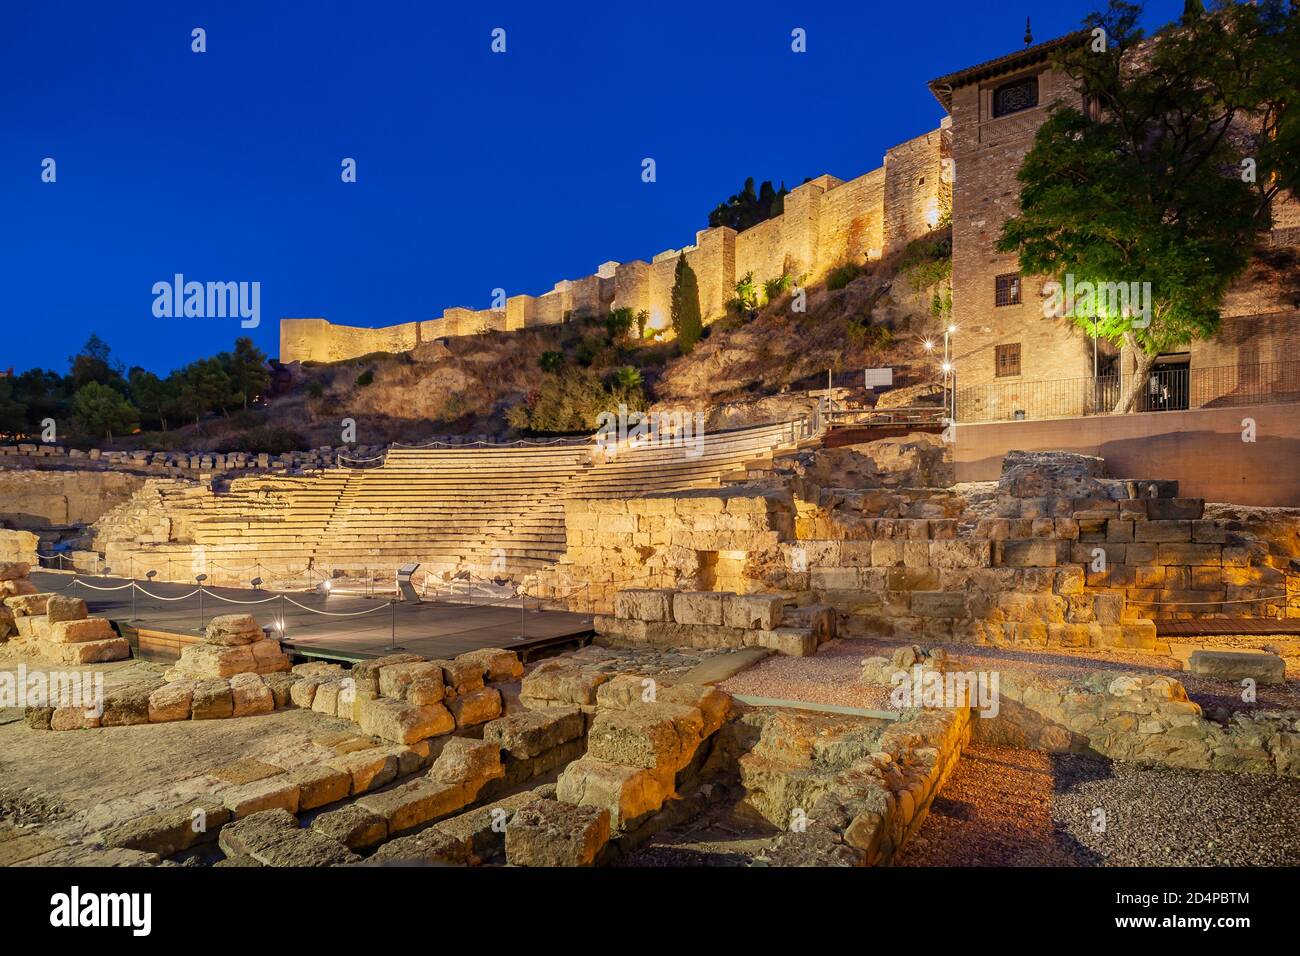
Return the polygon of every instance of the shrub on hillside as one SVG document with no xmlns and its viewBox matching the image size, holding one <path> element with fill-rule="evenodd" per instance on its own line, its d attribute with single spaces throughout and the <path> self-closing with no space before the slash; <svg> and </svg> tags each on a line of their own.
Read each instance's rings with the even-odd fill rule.
<svg viewBox="0 0 1300 956">
<path fill-rule="evenodd" d="M 634 369 L 622 369 L 613 375 L 608 385 L 604 385 L 595 373 L 587 369 L 568 369 L 562 373 L 549 377 L 521 403 L 511 408 L 507 415 L 508 424 L 519 430 L 540 433 L 565 433 L 594 431 L 598 426 L 601 412 L 617 412 L 620 403 L 632 410 L 643 410 L 646 404 L 639 373 Z"/>
<path fill-rule="evenodd" d="M 829 272 L 826 279 L 826 289 L 833 291 L 842 289 L 865 272 L 863 267 L 852 263 L 847 263 L 836 267 Z"/>
<path fill-rule="evenodd" d="M 281 426 L 265 425 L 246 430 L 224 443 L 227 451 L 276 454 L 305 449 L 308 441 L 302 434 L 293 429 Z"/>
</svg>

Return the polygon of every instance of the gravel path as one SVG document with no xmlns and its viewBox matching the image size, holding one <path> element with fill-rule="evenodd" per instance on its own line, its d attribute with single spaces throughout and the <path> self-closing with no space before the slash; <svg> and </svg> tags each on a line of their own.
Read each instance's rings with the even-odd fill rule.
<svg viewBox="0 0 1300 956">
<path fill-rule="evenodd" d="M 837 640 L 823 645 L 813 657 L 772 656 L 722 682 L 719 686 L 729 693 L 778 699 L 851 706 L 872 709 L 892 709 L 889 704 L 890 688 L 861 683 L 861 659 L 873 653 L 863 641 Z"/>
<path fill-rule="evenodd" d="M 930 866 L 1028 865 L 1083 866 L 1294 866 L 1300 864 L 1300 781 L 1263 776 L 1150 767 L 976 744 L 968 748 L 916 838 L 896 861 L 897 865 Z M 1104 829 L 1093 828 L 1101 818 L 1095 811 L 1104 811 Z"/>
</svg>

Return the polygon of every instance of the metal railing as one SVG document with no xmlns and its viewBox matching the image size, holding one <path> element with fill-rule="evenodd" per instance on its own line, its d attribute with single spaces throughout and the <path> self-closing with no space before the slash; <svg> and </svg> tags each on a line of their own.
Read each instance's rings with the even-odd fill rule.
<svg viewBox="0 0 1300 956">
<path fill-rule="evenodd" d="M 1205 367 L 1160 366 L 1149 373 L 1138 391 L 1133 410 L 1137 412 L 1157 412 L 1300 401 L 1300 361 Z M 956 420 L 960 423 L 1072 417 L 1111 414 L 1129 381 L 1116 375 L 1047 381 L 992 383 L 956 389 Z"/>
</svg>

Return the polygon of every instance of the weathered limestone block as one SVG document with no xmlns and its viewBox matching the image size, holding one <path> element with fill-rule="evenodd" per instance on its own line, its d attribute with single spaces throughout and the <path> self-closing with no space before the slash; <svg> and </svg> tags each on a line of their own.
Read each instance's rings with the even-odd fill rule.
<svg viewBox="0 0 1300 956">
<path fill-rule="evenodd" d="M 228 682 L 231 690 L 233 707 L 232 716 L 240 717 L 273 712 L 275 708 L 274 697 L 271 688 L 267 686 L 259 675 L 246 673 L 231 677 Z"/>
<path fill-rule="evenodd" d="M 496 744 L 515 759 L 530 759 L 564 743 L 582 737 L 586 720 L 578 707 L 556 707 L 522 711 L 488 722 L 483 729 L 483 740 Z"/>
<path fill-rule="evenodd" d="M 527 708 L 544 708 L 560 704 L 595 705 L 596 688 L 608 680 L 611 675 L 593 671 L 587 671 L 558 659 L 542 662 L 522 680 L 520 700 Z"/>
<path fill-rule="evenodd" d="M 40 648 L 43 655 L 48 659 L 67 664 L 80 665 L 110 662 L 130 658 L 130 646 L 126 638 L 115 637 L 107 639 L 87 641 L 69 644 L 45 643 Z"/>
<path fill-rule="evenodd" d="M 103 712 L 101 718 L 101 726 L 121 726 L 150 723 L 150 695 L 159 687 L 155 681 L 141 684 L 123 686 L 115 688 L 105 694 Z"/>
<path fill-rule="evenodd" d="M 191 711 L 191 703 L 195 685 L 193 680 L 182 679 L 165 684 L 150 693 L 148 701 L 148 714 L 149 722 L 154 723 L 189 720 Z"/>
<path fill-rule="evenodd" d="M 962 619 L 968 617 L 969 613 L 966 594 L 962 592 L 930 591 L 914 591 L 911 595 L 911 612 L 918 617 L 949 619 Z"/>
<path fill-rule="evenodd" d="M 615 763 L 647 769 L 666 768 L 674 773 L 688 762 L 703 737 L 703 714 L 696 708 L 681 704 L 657 702 L 645 704 L 637 703 L 623 709 L 599 711 L 588 735 L 588 753 L 593 757 Z"/>
<path fill-rule="evenodd" d="M 1061 561 L 1061 542 L 1044 538 L 1031 538 L 1018 540 L 1009 540 L 1001 543 L 1002 559 L 1003 565 L 1009 567 L 1056 567 Z"/>
<path fill-rule="evenodd" d="M 292 675 L 288 673 L 263 674 L 263 681 L 271 689 L 275 708 L 280 709 L 291 705 L 291 690 L 296 682 Z"/>
<path fill-rule="evenodd" d="M 229 646 L 199 643 L 187 646 L 182 651 L 175 669 L 185 676 L 196 678 L 227 678 L 237 674 L 255 671 L 257 666 L 252 649 L 249 645 Z"/>
<path fill-rule="evenodd" d="M 723 626 L 723 607 L 724 597 L 735 596 L 723 592 L 679 591 L 673 595 L 673 619 L 676 623 L 686 625 L 698 625 Z"/>
<path fill-rule="evenodd" d="M 377 863 L 393 862 L 422 864 L 436 866 L 464 866 L 470 863 L 471 847 L 468 838 L 445 832 L 435 826 L 412 835 L 389 841 L 379 848 L 370 859 Z"/>
<path fill-rule="evenodd" d="M 723 600 L 723 622 L 726 627 L 771 630 L 781 625 L 785 599 L 776 595 L 753 594 L 749 595 L 727 595 Z"/>
<path fill-rule="evenodd" d="M 47 592 L 6 597 L 3 603 L 18 617 L 24 617 L 38 615 L 45 615 L 48 601 L 53 594 Z"/>
<path fill-rule="evenodd" d="M 448 687 L 453 688 L 457 694 L 465 694 L 480 689 L 484 686 L 484 673 L 480 662 L 472 660 L 458 660 L 439 660 L 434 662 L 442 667 L 444 684 Z"/>
<path fill-rule="evenodd" d="M 673 596 L 676 592 L 670 589 L 625 589 L 616 593 L 614 614 L 616 618 L 641 621 L 669 622 L 673 620 L 672 611 Z"/>
<path fill-rule="evenodd" d="M 318 685 L 313 696 L 311 708 L 314 712 L 323 714 L 327 716 L 336 716 L 339 711 L 339 702 L 344 686 L 341 680 L 326 680 Z"/>
<path fill-rule="evenodd" d="M 104 845 L 155 853 L 164 858 L 172 856 L 196 845 L 215 839 L 218 830 L 231 819 L 230 812 L 223 806 L 214 802 L 149 814 L 130 820 L 113 828 L 103 835 Z"/>
<path fill-rule="evenodd" d="M 359 857 L 340 842 L 312 828 L 300 828 L 291 811 L 280 808 L 273 808 L 266 811 L 249 814 L 246 818 L 224 826 L 218 836 L 218 844 L 228 858 L 250 858 L 263 866 L 296 867 L 344 865 L 358 861 Z"/>
<path fill-rule="evenodd" d="M 335 810 L 320 814 L 311 822 L 311 828 L 355 851 L 374 846 L 388 839 L 388 827 L 386 819 L 373 811 L 356 804 L 350 804 Z"/>
<path fill-rule="evenodd" d="M 454 662 L 480 668 L 482 675 L 487 682 L 507 682 L 519 679 L 523 673 L 523 665 L 516 652 L 495 648 L 484 648 L 457 655 Z"/>
<path fill-rule="evenodd" d="M 767 631 L 759 631 L 747 632 L 745 646 L 755 646 L 768 648 L 777 653 L 787 656 L 811 656 L 815 654 L 819 644 L 818 638 L 810 629 L 797 627 L 782 627 Z"/>
<path fill-rule="evenodd" d="M 209 620 L 206 628 L 204 642 L 209 644 L 225 646 L 239 646 L 251 644 L 263 640 L 265 635 L 262 629 L 251 615 L 243 614 L 217 615 Z"/>
<path fill-rule="evenodd" d="M 279 640 L 265 639 L 249 645 L 252 649 L 257 674 L 265 675 L 288 672 L 292 666 L 289 657 L 283 653 Z"/>
<path fill-rule="evenodd" d="M 557 781 L 557 796 L 560 801 L 587 806 L 599 807 L 609 815 L 609 826 L 616 832 L 627 828 L 658 810 L 674 790 L 672 773 L 629 766 L 600 759 L 589 754 L 567 765 Z"/>
<path fill-rule="evenodd" d="M 0 561 L 0 582 L 28 578 L 30 571 L 30 564 L 25 562 L 5 561 Z"/>
<path fill-rule="evenodd" d="M 1187 665 L 1190 672 L 1197 675 L 1236 682 L 1246 679 L 1253 679 L 1260 683 L 1280 684 L 1285 682 L 1285 660 L 1274 654 L 1266 653 L 1205 650 L 1192 651 Z"/>
<path fill-rule="evenodd" d="M 384 697 L 399 700 L 406 699 L 408 690 L 417 678 L 423 679 L 419 696 L 427 698 L 424 702 L 428 704 L 436 703 L 442 700 L 443 692 L 443 669 L 439 662 L 421 661 L 389 665 L 379 669 L 379 694 Z"/>
<path fill-rule="evenodd" d="M 54 708 L 50 720 L 50 729 L 55 731 L 97 728 L 101 726 L 101 715 L 98 709 L 89 709 L 81 704 L 71 704 Z"/>
<path fill-rule="evenodd" d="M 456 726 L 455 719 L 445 706 L 441 704 L 418 706 L 384 698 L 369 699 L 359 698 L 360 726 L 364 732 L 396 743 L 409 744 L 451 732 Z"/>
<path fill-rule="evenodd" d="M 60 594 L 54 594 L 47 600 L 46 616 L 51 625 L 61 622 L 85 620 L 88 616 L 87 606 L 84 599 Z"/>
<path fill-rule="evenodd" d="M 289 696 L 293 705 L 302 709 L 312 709 L 316 692 L 320 685 L 328 682 L 322 678 L 306 678 L 308 679 L 296 680 L 290 687 Z"/>
<path fill-rule="evenodd" d="M 509 821 L 518 810 L 527 805 L 546 798 L 543 794 L 549 790 L 553 799 L 555 786 L 546 787 L 525 791 L 452 816 L 433 825 L 433 829 L 458 840 L 468 843 L 470 851 L 479 861 L 504 854 L 505 829 Z"/>
<path fill-rule="evenodd" d="M 191 709 L 191 715 L 194 720 L 227 718 L 233 715 L 233 696 L 227 680 L 200 680 L 193 683 Z"/>
<path fill-rule="evenodd" d="M 378 793 L 368 794 L 357 801 L 358 805 L 384 818 L 390 835 L 396 835 L 423 825 L 462 808 L 472 800 L 474 794 L 464 784 L 446 782 L 429 778 L 419 778 Z"/>
<path fill-rule="evenodd" d="M 502 709 L 502 702 L 500 692 L 494 688 L 485 687 L 480 689 L 461 694 L 447 701 L 446 706 L 451 713 L 458 728 L 474 726 L 494 719 L 500 716 Z"/>
<path fill-rule="evenodd" d="M 430 769 L 427 777 L 446 783 L 463 784 L 471 794 L 476 794 L 488 781 L 503 778 L 506 772 L 501 760 L 501 747 L 494 742 L 463 737 L 453 737 L 448 741 Z"/>
<path fill-rule="evenodd" d="M 379 749 L 368 749 L 342 754 L 327 761 L 328 767 L 348 775 L 351 781 L 351 793 L 355 795 L 385 786 L 396 778 L 399 768 L 399 760 L 395 755 Z"/>
<path fill-rule="evenodd" d="M 282 809 L 291 814 L 299 812 L 299 787 L 285 773 L 233 787 L 222 793 L 223 802 L 237 820 L 267 810 Z"/>
<path fill-rule="evenodd" d="M 70 644 L 106 640 L 118 637 L 109 621 L 101 618 L 82 618 L 78 619 L 64 619 L 51 623 L 48 641 L 57 644 Z"/>
<path fill-rule="evenodd" d="M 592 866 L 609 839 L 611 819 L 607 810 L 593 806 L 579 806 L 558 800 L 538 800 L 530 803 L 519 809 L 507 824 L 505 841 L 507 861 L 515 866 Z"/>
<path fill-rule="evenodd" d="M 292 770 L 289 775 L 289 780 L 299 788 L 299 810 L 314 809 L 346 798 L 351 792 L 352 778 L 349 773 L 327 765 L 309 764 Z"/>
</svg>

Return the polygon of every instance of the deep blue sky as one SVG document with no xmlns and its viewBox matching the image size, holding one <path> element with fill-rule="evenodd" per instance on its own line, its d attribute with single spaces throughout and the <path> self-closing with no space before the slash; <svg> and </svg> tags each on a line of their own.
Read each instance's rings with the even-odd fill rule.
<svg viewBox="0 0 1300 956">
<path fill-rule="evenodd" d="M 1031 0 L 1007 6 L 934 0 L 924 4 L 764 2 L 439 3 L 425 2 L 276 3 L 260 0 L 60 3 L 55 0 L 0 0 L 0 286 L 3 290 L 0 368 L 58 368 L 97 330 L 123 362 L 163 370 L 232 346 L 238 320 L 153 318 L 151 285 L 178 272 L 196 280 L 261 281 L 262 323 L 252 337 L 274 356 L 281 316 L 322 316 L 341 323 L 376 326 L 433 317 L 449 306 L 487 307 L 493 287 L 539 295 L 560 279 L 591 274 L 601 261 L 642 258 L 689 243 L 712 207 L 752 176 L 792 185 L 824 172 L 848 179 L 878 166 L 885 148 L 936 127 L 943 113 L 925 86 L 932 77 L 1018 49 L 1028 13 L 1040 41 L 1071 30 L 1102 0 Z M 1182 10 L 1181 0 L 1160 0 L 1147 6 L 1151 23 L 1165 22 Z M 340 183 L 341 158 L 357 158 L 358 183 Z M 807 29 L 808 53 L 790 52 L 792 28 Z M 208 52 L 191 53 L 190 30 L 207 29 Z M 39 181 L 44 157 L 57 159 L 58 183 Z M 507 29 L 507 53 L 490 53 L 490 32 Z M 658 183 L 641 183 L 641 159 L 657 161 Z"/>
</svg>

